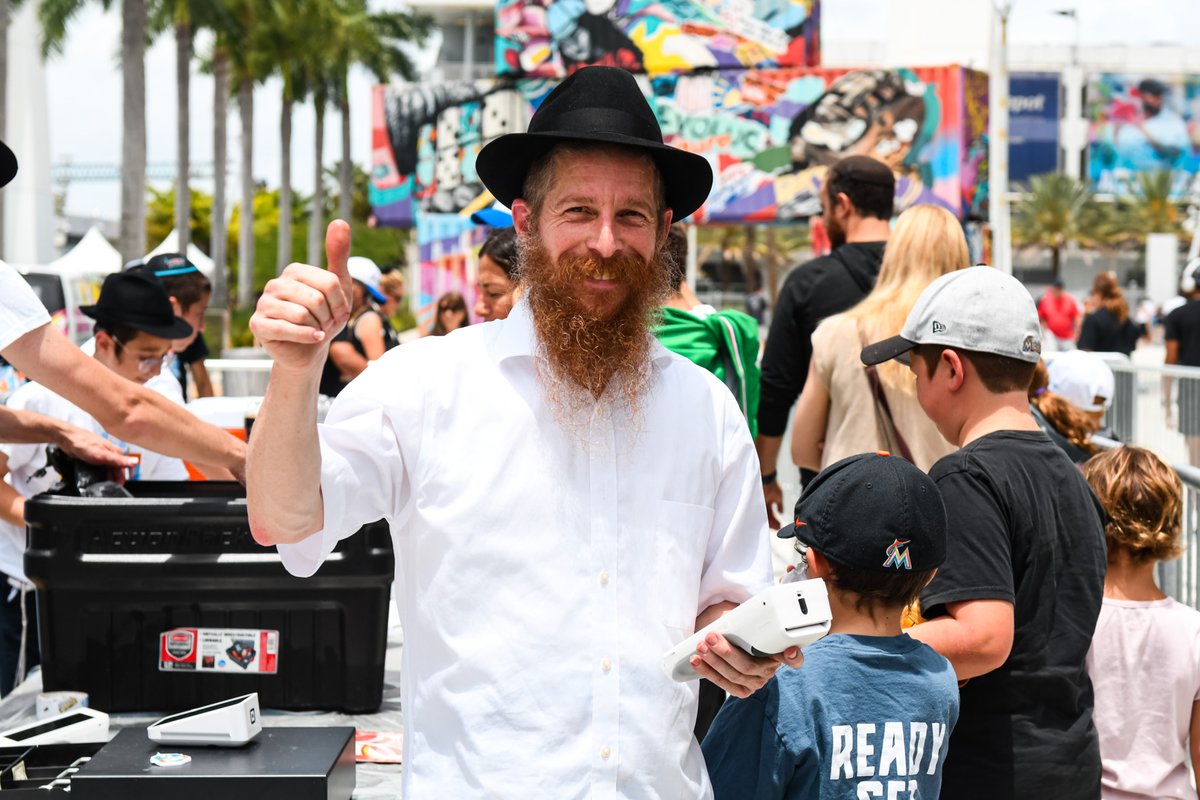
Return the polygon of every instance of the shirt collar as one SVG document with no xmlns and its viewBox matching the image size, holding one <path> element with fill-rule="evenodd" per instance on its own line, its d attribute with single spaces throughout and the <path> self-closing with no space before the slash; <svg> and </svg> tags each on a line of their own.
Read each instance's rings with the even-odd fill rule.
<svg viewBox="0 0 1200 800">
<path fill-rule="evenodd" d="M 499 322 L 499 328 L 492 342 L 492 350 L 497 362 L 500 363 L 510 358 L 521 357 L 535 357 L 537 347 L 535 330 L 533 325 L 532 314 L 526 299 L 522 298 L 514 305 L 507 318 Z M 650 359 L 656 365 L 671 359 L 671 353 L 655 338 L 651 344 Z"/>
</svg>

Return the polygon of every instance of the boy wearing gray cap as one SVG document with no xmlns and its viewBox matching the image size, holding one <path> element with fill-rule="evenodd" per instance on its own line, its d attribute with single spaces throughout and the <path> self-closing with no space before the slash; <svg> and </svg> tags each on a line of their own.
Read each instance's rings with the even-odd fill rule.
<svg viewBox="0 0 1200 800">
<path fill-rule="evenodd" d="M 1038 427 L 1029 410 L 1027 390 L 1042 348 L 1035 301 L 1019 281 L 988 267 L 972 267 L 937 278 L 921 295 L 898 336 L 864 347 L 861 360 L 870 366 L 894 358 L 907 362 L 915 375 L 919 403 L 946 439 L 962 449 L 940 460 L 930 472 L 945 502 L 949 530 L 945 563 L 920 597 L 925 620 L 908 631 L 949 659 L 963 682 L 961 716 L 952 736 L 944 774 L 943 797 L 1083 799 L 1099 797 L 1101 771 L 1097 735 L 1092 721 L 1093 691 L 1084 665 L 1101 604 L 1106 560 L 1101 507 L 1077 469 Z"/>
<path fill-rule="evenodd" d="M 944 559 L 947 533 L 945 509 L 934 481 L 911 463 L 883 452 L 848 457 L 826 468 L 807 484 L 795 508 L 795 522 L 777 533 L 780 538 L 795 538 L 803 573 L 826 580 L 832 621 L 829 635 L 806 648 L 803 667 L 778 671 L 773 679 L 748 699 L 731 698 L 719 713 L 702 745 L 716 800 L 766 799 L 938 797 L 950 733 L 958 716 L 959 702 L 955 673 L 946 658 L 901 631 L 902 612 L 928 582 Z"/>
</svg>

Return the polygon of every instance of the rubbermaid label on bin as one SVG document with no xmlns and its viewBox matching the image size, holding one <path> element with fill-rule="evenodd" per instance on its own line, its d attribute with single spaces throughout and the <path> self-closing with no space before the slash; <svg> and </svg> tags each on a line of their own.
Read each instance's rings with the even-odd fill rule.
<svg viewBox="0 0 1200 800">
<path fill-rule="evenodd" d="M 279 634 L 277 630 L 185 628 L 166 631 L 160 634 L 160 671 L 203 671 L 242 674 L 249 673 L 272 674 L 277 672 Z"/>
</svg>

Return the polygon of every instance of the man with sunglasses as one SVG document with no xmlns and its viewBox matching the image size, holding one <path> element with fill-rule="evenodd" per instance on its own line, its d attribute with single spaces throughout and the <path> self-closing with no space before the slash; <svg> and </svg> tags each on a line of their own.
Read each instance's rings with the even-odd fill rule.
<svg viewBox="0 0 1200 800">
<path fill-rule="evenodd" d="M 50 488 L 59 479 L 54 469 L 47 469 L 46 444 L 0 444 L 0 477 L 8 476 L 0 485 L 0 580 L 0 662 L 0 695 L 7 695 L 30 667 L 39 663 L 36 610 L 23 569 L 25 543 L 24 500 Z M 175 315 L 165 290 L 153 277 L 134 273 L 118 273 L 106 277 L 97 303 L 80 309 L 95 321 L 95 359 L 112 372 L 130 381 L 130 392 L 158 374 L 172 341 L 191 336 L 192 325 Z M 103 427 L 92 416 L 39 383 L 27 383 L 10 396 L 9 407 L 35 412 L 104 436 Z M 146 480 L 188 480 L 188 473 L 182 461 L 120 442 L 114 442 L 125 452 L 140 458 L 130 477 Z"/>
</svg>

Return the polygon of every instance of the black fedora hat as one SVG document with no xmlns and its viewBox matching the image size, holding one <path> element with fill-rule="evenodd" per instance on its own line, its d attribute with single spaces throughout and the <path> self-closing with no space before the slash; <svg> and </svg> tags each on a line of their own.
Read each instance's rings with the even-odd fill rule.
<svg viewBox="0 0 1200 800">
<path fill-rule="evenodd" d="M 663 177 L 667 203 L 677 221 L 689 216 L 706 201 L 713 182 L 712 168 L 704 157 L 664 144 L 659 124 L 632 74 L 619 68 L 595 66 L 582 68 L 571 74 L 548 95 L 530 120 L 527 132 L 507 134 L 490 142 L 477 154 L 476 169 L 484 184 L 498 200 L 509 207 L 522 193 L 525 179 L 531 164 L 556 144 L 568 141 L 579 141 L 616 144 L 644 150 L 651 155 Z"/>
<path fill-rule="evenodd" d="M 6 185 L 16 176 L 18 169 L 18 162 L 13 152 L 2 142 L 0 142 L 0 188 Z"/>
<path fill-rule="evenodd" d="M 174 340 L 186 338 L 192 334 L 193 328 L 189 323 L 175 315 L 169 299 L 161 284 L 151 276 L 139 271 L 112 273 L 104 279 L 97 304 L 79 307 L 84 314 L 102 323 L 121 324 L 161 338 Z"/>
</svg>

